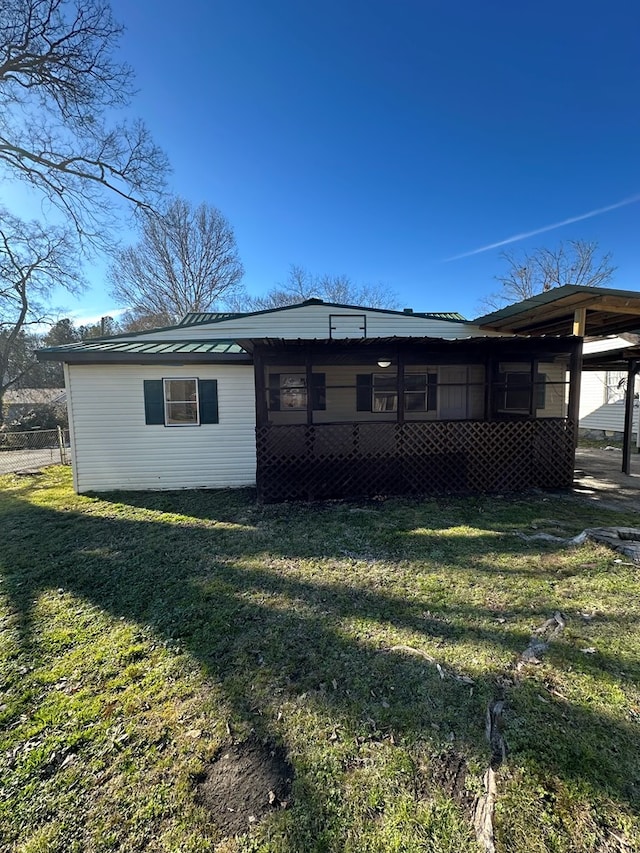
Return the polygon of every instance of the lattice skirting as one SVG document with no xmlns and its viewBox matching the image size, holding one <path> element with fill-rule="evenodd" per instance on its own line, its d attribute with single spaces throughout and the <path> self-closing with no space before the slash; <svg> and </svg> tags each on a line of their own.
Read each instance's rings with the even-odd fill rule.
<svg viewBox="0 0 640 853">
<path fill-rule="evenodd" d="M 566 488 L 572 484 L 574 464 L 574 431 L 571 423 L 563 419 L 500 422 L 455 421 L 422 423 L 360 423 L 313 425 L 270 425 L 257 428 L 257 484 L 259 497 L 266 501 L 297 500 L 398 494 L 489 493 L 521 491 L 533 488 L 549 489 Z"/>
</svg>

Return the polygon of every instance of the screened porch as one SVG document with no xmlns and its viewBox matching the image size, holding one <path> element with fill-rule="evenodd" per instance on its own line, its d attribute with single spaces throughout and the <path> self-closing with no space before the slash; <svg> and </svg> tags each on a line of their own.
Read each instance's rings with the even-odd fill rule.
<svg viewBox="0 0 640 853">
<path fill-rule="evenodd" d="M 316 342 L 263 340 L 252 342 L 256 379 L 257 449 L 257 483 L 260 497 L 265 500 L 310 499 L 388 494 L 493 492 L 566 487 L 572 482 L 575 435 L 575 398 L 579 343 L 574 339 L 508 339 L 486 338 L 459 341 L 379 339 Z"/>
</svg>

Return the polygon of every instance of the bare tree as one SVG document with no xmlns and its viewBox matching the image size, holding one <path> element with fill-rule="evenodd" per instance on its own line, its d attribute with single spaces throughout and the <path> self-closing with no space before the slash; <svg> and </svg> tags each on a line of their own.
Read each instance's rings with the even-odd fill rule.
<svg viewBox="0 0 640 853">
<path fill-rule="evenodd" d="M 529 252 L 502 252 L 500 256 L 507 266 L 507 273 L 495 277 L 502 285 L 501 290 L 485 298 L 481 304 L 484 309 L 496 309 L 508 304 L 520 301 L 562 285 L 599 286 L 609 286 L 617 268 L 612 265 L 612 253 L 600 254 L 598 243 L 581 240 L 570 240 L 559 244 L 555 249 L 539 248 Z"/>
<path fill-rule="evenodd" d="M 55 287 L 62 287 L 70 292 L 76 292 L 82 287 L 83 281 L 78 271 L 77 244 L 66 229 L 50 226 L 44 227 L 36 222 L 26 223 L 10 215 L 5 211 L 0 211 L 0 414 L 4 394 L 7 389 L 18 384 L 36 364 L 33 352 L 39 339 L 29 331 L 36 325 L 49 320 L 44 304 Z"/>
<path fill-rule="evenodd" d="M 266 294 L 259 296 L 252 296 L 244 292 L 234 294 L 233 298 L 224 301 L 231 310 L 246 311 L 254 311 L 286 306 L 316 297 L 328 302 L 386 308 L 396 308 L 398 304 L 396 293 L 382 284 L 368 285 L 356 285 L 346 275 L 314 275 L 300 265 L 291 264 L 286 282 L 273 286 Z"/>
<path fill-rule="evenodd" d="M 138 318 L 152 317 L 155 322 L 176 322 L 186 313 L 212 310 L 236 289 L 244 272 L 238 253 L 233 229 L 222 213 L 213 206 L 202 204 L 195 208 L 186 200 L 177 198 L 172 200 L 161 215 L 150 212 L 141 213 L 140 239 L 137 244 L 119 252 L 108 273 L 112 295 L 122 307 L 128 308 L 129 316 L 125 315 L 125 322 Z"/>
<path fill-rule="evenodd" d="M 151 202 L 162 187 L 167 165 L 164 157 L 141 122 L 110 125 L 115 110 L 129 105 L 132 94 L 132 70 L 114 57 L 123 28 L 115 22 L 107 0 L 4 0 L 0 5 L 0 164 L 8 175 L 22 179 L 39 191 L 69 218 L 83 240 L 99 244 L 111 239 L 105 224 L 105 215 L 116 198 L 143 207 Z"/>
</svg>

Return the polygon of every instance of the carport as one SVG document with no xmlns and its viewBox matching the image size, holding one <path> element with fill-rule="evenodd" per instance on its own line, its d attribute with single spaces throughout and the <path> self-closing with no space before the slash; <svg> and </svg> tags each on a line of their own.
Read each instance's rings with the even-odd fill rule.
<svg viewBox="0 0 640 853">
<path fill-rule="evenodd" d="M 523 301 L 478 318 L 474 322 L 483 329 L 521 335 L 550 336 L 603 337 L 638 331 L 640 327 L 640 292 L 570 285 L 553 288 Z M 631 474 L 631 442 L 635 378 L 640 369 L 640 347 L 631 347 L 613 352 L 595 353 L 583 357 L 581 349 L 578 356 L 583 370 L 623 370 L 627 372 L 624 438 L 622 460 L 622 473 Z M 571 413 L 577 436 L 578 414 L 577 409 Z M 574 388 L 573 401 L 579 400 L 580 387 Z M 576 382 L 580 382 L 578 370 Z"/>
</svg>

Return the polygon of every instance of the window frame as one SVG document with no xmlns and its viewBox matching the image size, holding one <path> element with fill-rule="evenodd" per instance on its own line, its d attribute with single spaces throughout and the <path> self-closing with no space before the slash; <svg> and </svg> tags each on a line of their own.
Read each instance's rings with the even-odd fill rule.
<svg viewBox="0 0 640 853">
<path fill-rule="evenodd" d="M 307 410 L 308 402 L 307 374 L 296 370 L 296 372 L 282 373 L 279 374 L 279 389 L 278 387 L 280 411 L 291 412 L 301 412 Z M 290 399 L 294 399 L 298 395 L 301 401 L 299 405 L 287 405 L 283 403 L 288 394 Z M 287 384 L 287 380 L 296 380 L 298 384 L 293 383 Z"/>
<path fill-rule="evenodd" d="M 428 368 L 421 372 L 407 371 L 404 376 L 404 413 L 421 413 L 438 412 L 438 390 L 439 382 L 437 368 Z M 369 376 L 370 392 L 370 403 L 368 411 L 375 414 L 398 412 L 398 379 L 397 374 L 372 372 Z M 418 390 L 407 390 L 407 377 L 422 377 L 424 381 L 424 389 Z M 394 383 L 394 388 L 376 390 L 376 379 L 385 379 Z M 422 397 L 422 407 L 410 408 L 407 404 L 410 397 L 415 398 Z M 376 407 L 376 398 L 382 401 L 385 397 L 387 402 L 384 406 Z M 393 398 L 392 406 L 388 406 L 389 398 Z"/>
<path fill-rule="evenodd" d="M 405 372 L 404 379 L 404 409 L 405 413 L 425 413 L 438 411 L 438 397 L 439 377 L 437 368 L 429 369 L 428 367 L 427 370 L 418 372 L 409 371 Z M 410 377 L 423 377 L 425 381 L 424 384 L 424 389 L 416 390 L 407 388 L 407 379 Z M 407 405 L 409 397 L 416 398 L 420 396 L 423 398 L 424 403 L 423 407 L 411 408 Z"/>
<path fill-rule="evenodd" d="M 397 374 L 379 373 L 371 373 L 371 413 L 382 414 L 392 412 L 397 412 L 398 408 L 398 387 Z M 393 380 L 395 388 L 387 390 L 380 390 L 376 391 L 376 379 L 380 379 Z M 376 396 L 387 398 L 392 398 L 392 407 L 376 408 Z"/>
<path fill-rule="evenodd" d="M 526 370 L 509 370 L 500 372 L 500 403 L 497 411 L 510 414 L 530 415 L 533 402 L 533 411 L 544 410 L 546 406 L 546 396 L 547 374 L 536 372 L 533 384 L 531 377 L 531 372 Z M 508 406 L 509 382 L 509 376 L 523 377 L 524 381 L 519 387 L 512 387 L 511 392 L 527 393 L 528 406 Z"/>
<path fill-rule="evenodd" d="M 266 380 L 266 399 L 268 412 L 303 412 L 308 410 L 309 392 L 311 396 L 312 411 L 326 411 L 326 374 L 322 372 L 312 372 L 311 377 L 311 387 L 307 387 L 307 372 L 300 369 L 285 373 L 269 371 Z M 304 400 L 304 405 L 292 407 L 288 406 L 282 407 L 282 394 L 293 390 L 298 392 Z M 301 377 L 300 385 L 283 386 L 283 377 Z"/>
<path fill-rule="evenodd" d="M 163 395 L 164 421 L 165 427 L 196 427 L 201 425 L 200 411 L 199 382 L 197 377 L 163 377 L 162 381 Z M 170 400 L 167 393 L 169 383 L 173 382 L 193 382 L 195 389 L 195 400 Z M 195 404 L 196 421 L 183 422 L 172 422 L 169 417 L 169 406 L 173 404 L 188 404 Z"/>
</svg>

